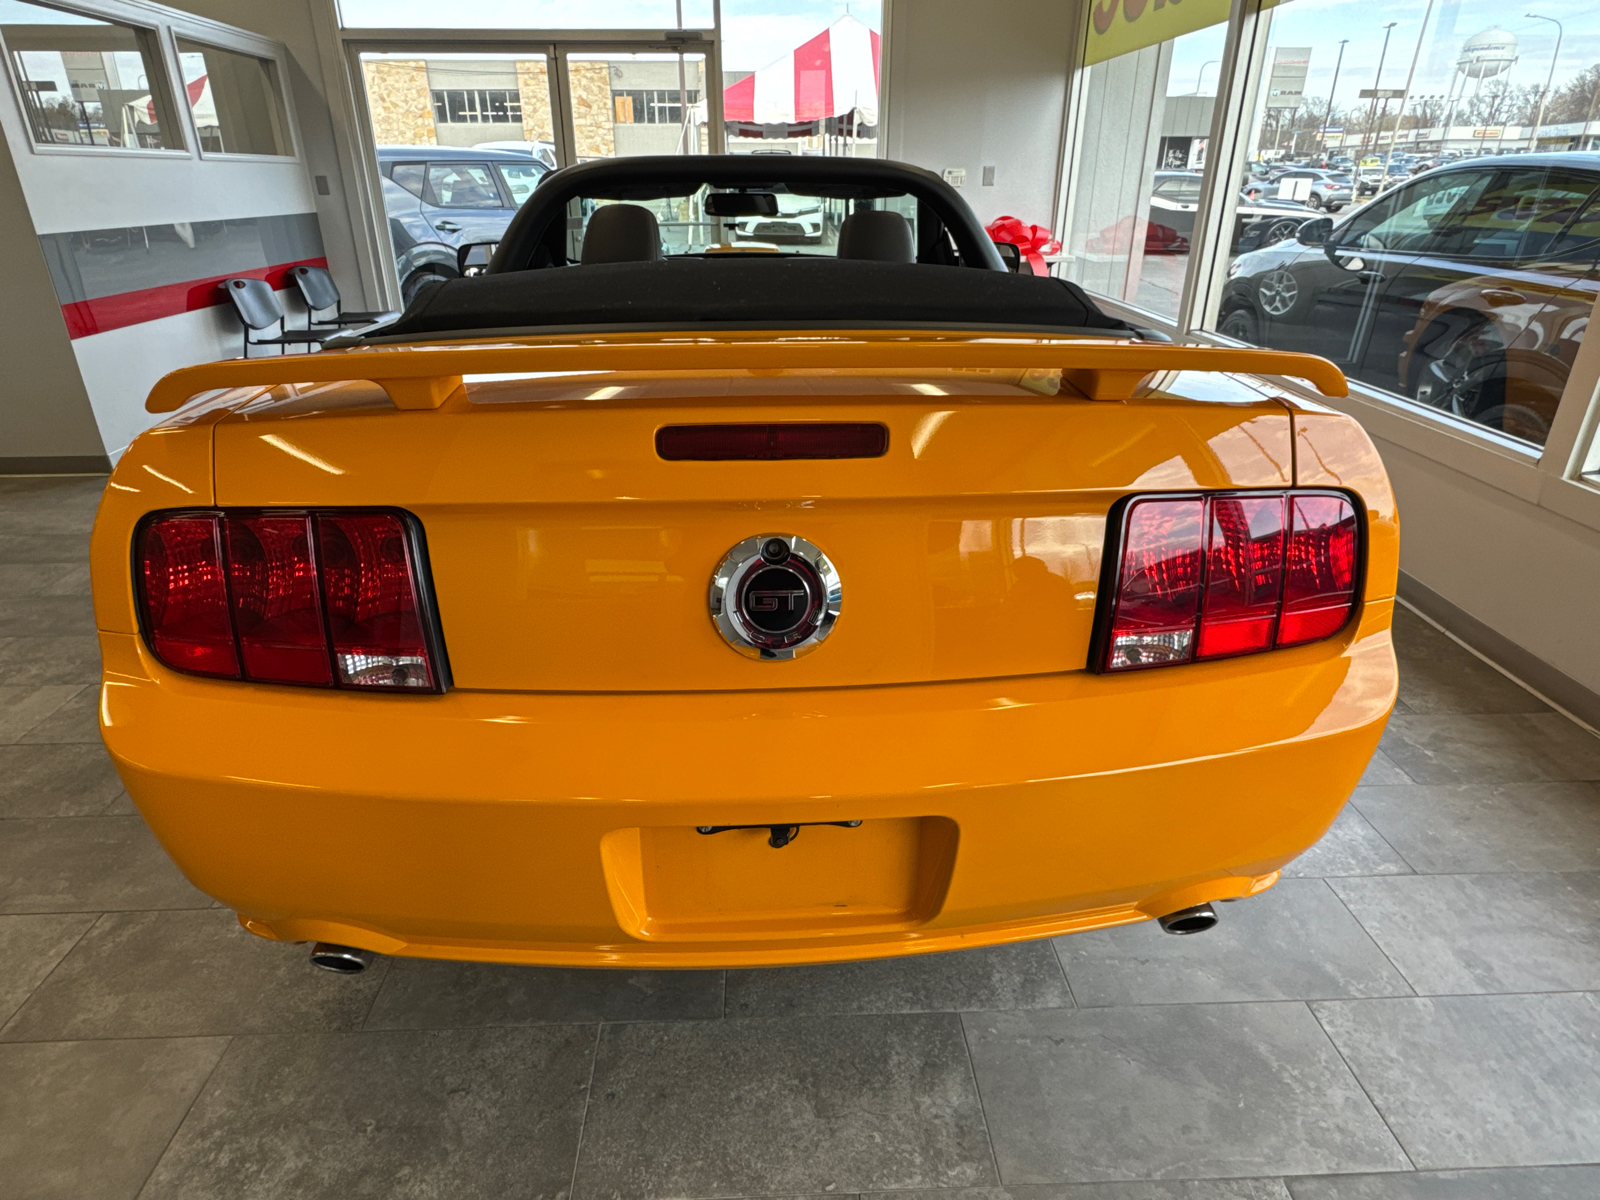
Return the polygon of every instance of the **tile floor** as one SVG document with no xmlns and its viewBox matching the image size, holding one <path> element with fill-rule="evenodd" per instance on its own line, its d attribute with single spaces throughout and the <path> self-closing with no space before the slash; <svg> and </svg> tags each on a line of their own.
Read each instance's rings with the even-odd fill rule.
<svg viewBox="0 0 1600 1200">
<path fill-rule="evenodd" d="M 257 941 L 177 875 L 123 795 L 94 729 L 97 664 L 84 561 L 99 480 L 0 480 L 0 1198 L 540 1198 L 884 1196 L 933 1200 L 1593 1200 L 1600 1182 L 1600 743 L 1409 614 L 1397 618 L 1403 699 L 1362 786 L 1328 835 L 1263 896 L 1225 908 L 1221 926 L 1203 937 L 1168 938 L 1151 925 L 940 957 L 771 971 L 605 973 L 390 961 L 353 980 L 313 971 L 301 949 Z"/>
</svg>

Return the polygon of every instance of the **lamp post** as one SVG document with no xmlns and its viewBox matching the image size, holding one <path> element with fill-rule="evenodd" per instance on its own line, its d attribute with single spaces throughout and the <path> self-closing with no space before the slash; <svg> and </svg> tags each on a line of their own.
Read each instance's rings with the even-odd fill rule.
<svg viewBox="0 0 1600 1200">
<path fill-rule="evenodd" d="M 1540 16 L 1536 14 L 1528 13 L 1524 17 L 1546 21 L 1556 24 L 1558 28 L 1555 50 L 1553 54 L 1545 87 L 1542 93 L 1528 147 L 1529 152 L 1535 152 L 1537 148 L 1537 141 L 1551 87 L 1564 33 L 1564 29 L 1561 22 L 1554 18 Z"/>
<path fill-rule="evenodd" d="M 1220 60 L 1208 60 L 1201 65 L 1197 78 L 1197 85 L 1193 95 L 1197 96 L 1201 94 L 1204 72 L 1207 67 L 1214 65 L 1220 65 Z"/>
<path fill-rule="evenodd" d="M 1408 103 L 1415 72 L 1434 1 L 1428 0 L 1406 81 L 1396 122 L 1396 128 L 1391 138 L 1388 154 L 1385 159 L 1383 181 L 1387 185 L 1389 167 L 1393 157 L 1395 145 Z"/>
<path fill-rule="evenodd" d="M 1384 26 L 1385 36 L 1374 82 L 1372 102 L 1369 112 L 1369 128 L 1371 128 L 1377 117 L 1378 99 L 1376 93 L 1381 87 L 1381 75 L 1392 30 L 1399 22 L 1391 22 Z M 1373 146 L 1375 151 L 1381 131 L 1373 130 L 1374 136 Z M 1362 142 L 1363 157 L 1367 146 L 1367 140 L 1364 134 Z"/>
<path fill-rule="evenodd" d="M 1339 50 L 1332 82 L 1322 130 L 1321 140 L 1322 154 L 1326 158 L 1328 129 L 1334 105 L 1334 96 L 1340 71 L 1344 49 L 1350 39 L 1342 39 L 1339 43 Z"/>
</svg>

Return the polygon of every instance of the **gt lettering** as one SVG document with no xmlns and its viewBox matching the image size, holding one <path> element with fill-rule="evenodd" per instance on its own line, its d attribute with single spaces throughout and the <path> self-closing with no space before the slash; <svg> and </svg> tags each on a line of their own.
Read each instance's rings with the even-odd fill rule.
<svg viewBox="0 0 1600 1200">
<path fill-rule="evenodd" d="M 749 611 L 755 612 L 774 612 L 779 609 L 781 601 L 786 598 L 788 602 L 787 607 L 791 612 L 802 607 L 808 601 L 808 594 L 803 588 L 794 590 L 753 590 L 747 593 Z"/>
</svg>

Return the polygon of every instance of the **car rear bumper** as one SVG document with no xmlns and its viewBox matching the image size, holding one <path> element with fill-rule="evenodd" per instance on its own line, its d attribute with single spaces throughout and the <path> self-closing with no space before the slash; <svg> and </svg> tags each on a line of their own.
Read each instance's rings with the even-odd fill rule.
<svg viewBox="0 0 1600 1200">
<path fill-rule="evenodd" d="M 273 939 L 331 941 L 398 955 L 559 965 L 704 967 L 830 961 L 962 948 L 1126 923 L 1270 887 L 1280 867 L 1319 839 L 1350 793 L 1374 749 L 1396 692 L 1389 601 L 1367 604 L 1358 626 L 1336 641 L 1260 657 L 1116 677 L 1078 673 L 899 687 L 662 695 L 453 692 L 439 697 L 365 696 L 195 680 L 165 671 L 132 635 L 104 633 L 103 733 L 130 793 L 163 844 L 194 884 L 236 910 L 247 929 Z M 853 821 L 860 827 L 808 826 L 785 848 L 771 849 L 765 829 L 701 835 L 696 827 Z"/>
</svg>

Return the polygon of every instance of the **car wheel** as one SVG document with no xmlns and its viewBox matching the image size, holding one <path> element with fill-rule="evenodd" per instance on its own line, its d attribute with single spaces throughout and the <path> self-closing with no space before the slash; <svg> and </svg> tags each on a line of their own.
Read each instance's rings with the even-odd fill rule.
<svg viewBox="0 0 1600 1200">
<path fill-rule="evenodd" d="M 404 307 L 409 307 L 418 294 L 426 287 L 437 281 L 441 281 L 455 277 L 433 269 L 424 268 L 411 273 L 401 284 L 401 294 Z"/>
<path fill-rule="evenodd" d="M 1270 223 L 1261 235 L 1258 245 L 1263 247 L 1271 245 L 1294 237 L 1302 221 L 1292 218 L 1281 218 Z"/>
<path fill-rule="evenodd" d="M 1314 210 L 1321 211 L 1324 206 L 1324 202 L 1321 196 L 1314 191 L 1309 194 L 1304 202 L 1306 206 Z"/>
<path fill-rule="evenodd" d="M 1489 325 L 1479 325 L 1457 335 L 1438 357 L 1428 355 L 1412 389 L 1412 396 L 1417 402 L 1487 425 L 1486 415 L 1493 413 L 1502 421 L 1506 407 L 1505 388 L 1507 368 L 1504 347 Z"/>
<path fill-rule="evenodd" d="M 1310 305 L 1309 289 L 1303 288 L 1292 271 L 1279 266 L 1263 275 L 1257 285 L 1257 301 L 1262 311 L 1273 320 L 1290 321 L 1298 319 Z"/>
<path fill-rule="evenodd" d="M 1260 345 L 1259 324 L 1254 313 L 1248 309 L 1237 308 L 1223 315 L 1218 327 L 1218 332 L 1225 336 L 1253 345 Z"/>
<path fill-rule="evenodd" d="M 1473 418 L 1475 422 L 1503 432 L 1511 436 L 1539 445 L 1546 444 L 1549 432 L 1549 421 L 1533 410 L 1519 404 L 1498 404 L 1482 410 Z"/>
</svg>

